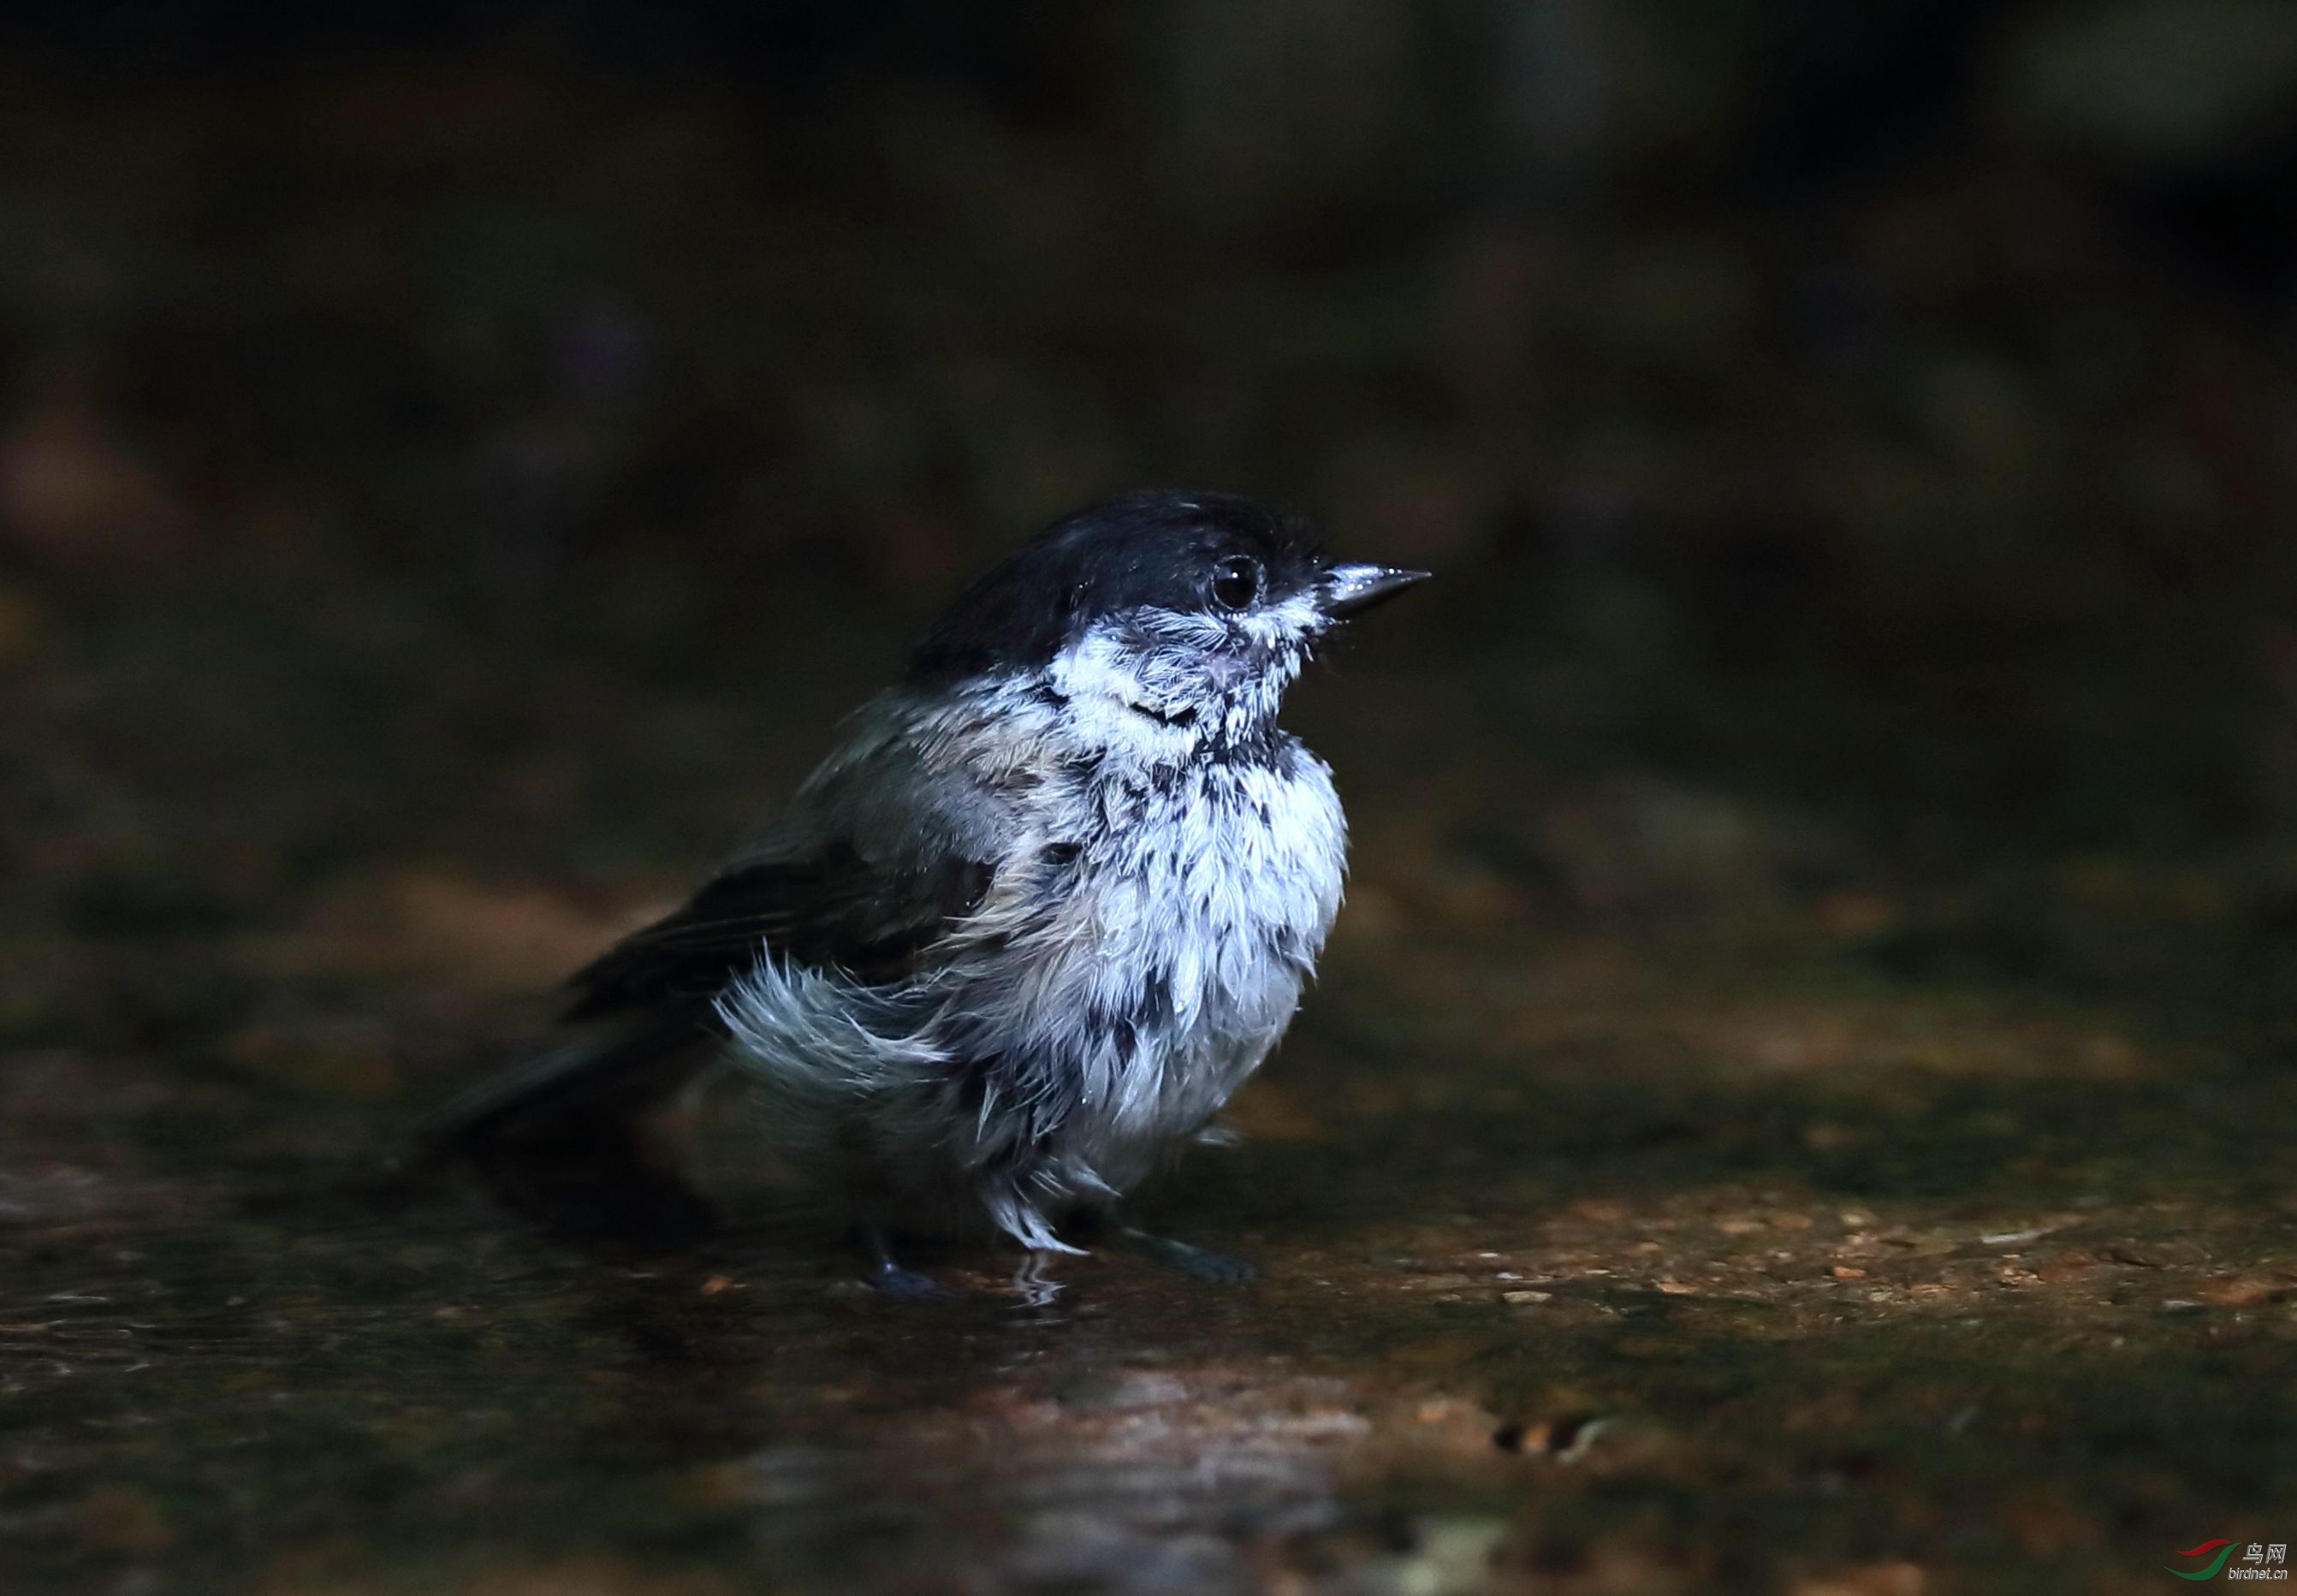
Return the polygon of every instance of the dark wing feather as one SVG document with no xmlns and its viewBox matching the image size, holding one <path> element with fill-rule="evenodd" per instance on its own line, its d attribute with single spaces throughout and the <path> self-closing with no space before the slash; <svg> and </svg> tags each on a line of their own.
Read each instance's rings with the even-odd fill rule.
<svg viewBox="0 0 2297 1596">
<path fill-rule="evenodd" d="M 798 857 L 775 858 L 737 865 L 709 882 L 679 910 L 622 942 L 571 979 L 574 995 L 564 1018 L 585 1021 L 638 1009 L 709 1002 L 730 982 L 753 967 L 765 951 L 819 969 L 834 968 L 874 983 L 896 980 L 914 968 L 919 953 L 942 935 L 950 922 L 974 911 L 988 891 L 991 866 L 960 858 L 923 868 L 874 865 L 847 842 L 836 841 Z"/>
<path fill-rule="evenodd" d="M 987 894 L 994 869 L 979 860 L 1001 858 L 1009 840 L 1009 805 L 998 791 L 956 769 L 927 768 L 932 738 L 916 735 L 919 703 L 896 693 L 866 705 L 845 743 L 802 789 L 791 817 L 719 874 L 675 914 L 623 941 L 574 976 L 565 1020 L 580 1024 L 507 1073 L 474 1089 L 425 1122 L 418 1143 L 428 1157 L 479 1148 L 527 1131 L 622 1119 L 666 1097 L 714 1059 L 723 1032 L 712 1000 L 769 954 L 882 985 L 923 968 L 951 922 L 976 910 Z"/>
</svg>

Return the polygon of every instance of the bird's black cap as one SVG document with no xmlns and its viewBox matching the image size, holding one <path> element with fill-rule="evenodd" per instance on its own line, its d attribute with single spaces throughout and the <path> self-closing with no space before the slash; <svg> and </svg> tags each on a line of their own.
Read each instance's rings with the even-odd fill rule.
<svg viewBox="0 0 2297 1596">
<path fill-rule="evenodd" d="M 1210 586 L 1223 562 L 1242 555 L 1257 562 L 1265 573 L 1265 596 L 1278 601 L 1315 582 L 1328 567 L 1321 547 L 1305 523 L 1238 496 L 1149 490 L 1105 501 L 1062 520 L 1001 561 L 958 596 L 926 633 L 910 658 L 907 677 L 915 685 L 936 685 L 985 672 L 1024 670 L 1043 666 L 1095 618 L 1146 605 L 1184 611 L 1210 606 Z"/>
</svg>

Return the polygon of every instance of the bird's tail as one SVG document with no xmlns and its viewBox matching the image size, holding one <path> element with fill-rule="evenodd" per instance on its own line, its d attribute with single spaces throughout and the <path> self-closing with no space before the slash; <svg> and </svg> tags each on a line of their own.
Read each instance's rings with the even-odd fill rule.
<svg viewBox="0 0 2297 1596">
<path fill-rule="evenodd" d="M 710 1028 L 696 1016 L 655 1017 L 644 1023 L 589 1027 L 538 1052 L 448 1101 L 417 1123 L 410 1136 L 403 1166 L 421 1167 L 512 1138 L 624 1122 L 666 1099 L 710 1065 L 716 1051 Z"/>
</svg>

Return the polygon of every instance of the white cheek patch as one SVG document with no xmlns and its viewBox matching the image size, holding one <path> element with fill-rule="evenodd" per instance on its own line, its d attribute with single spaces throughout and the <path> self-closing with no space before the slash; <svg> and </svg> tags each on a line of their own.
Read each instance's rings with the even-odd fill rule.
<svg viewBox="0 0 2297 1596">
<path fill-rule="evenodd" d="M 1259 611 L 1234 617 L 1143 607 L 1099 624 L 1056 658 L 1049 673 L 1052 686 L 1069 702 L 1077 735 L 1096 745 L 1155 763 L 1186 758 L 1212 733 L 1236 739 L 1273 717 L 1283 692 L 1299 674 L 1310 641 L 1330 624 L 1313 594 L 1305 593 Z"/>
<path fill-rule="evenodd" d="M 1154 679 L 1155 652 L 1125 646 L 1107 629 L 1096 629 L 1056 657 L 1050 670 L 1050 684 L 1068 703 L 1074 735 L 1092 745 L 1132 752 L 1147 760 L 1182 757 L 1195 746 L 1198 733 L 1190 726 L 1171 721 L 1173 706 L 1187 703 L 1171 682 Z"/>
</svg>

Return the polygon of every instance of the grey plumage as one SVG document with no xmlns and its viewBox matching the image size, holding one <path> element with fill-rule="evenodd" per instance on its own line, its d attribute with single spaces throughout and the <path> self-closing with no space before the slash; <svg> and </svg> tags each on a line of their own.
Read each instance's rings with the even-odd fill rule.
<svg viewBox="0 0 2297 1596">
<path fill-rule="evenodd" d="M 1281 695 L 1332 625 L 1417 574 L 1330 564 L 1297 527 L 1237 500 L 1161 495 L 1105 506 L 1066 522 L 976 585 L 927 638 L 904 682 L 866 704 L 779 822 L 753 840 L 683 910 L 618 947 L 578 976 L 570 1017 L 597 1032 L 441 1116 L 433 1141 L 448 1146 L 497 1129 L 550 1098 L 658 1090 L 704 1060 L 727 1064 L 754 1090 L 761 1130 L 781 1155 L 877 1224 L 943 1230 L 995 1227 L 1029 1248 L 1070 1250 L 1055 1229 L 1067 1212 L 1109 1205 L 1207 1124 L 1284 1034 L 1341 902 L 1346 826 L 1328 769 L 1273 720 Z"/>
</svg>

